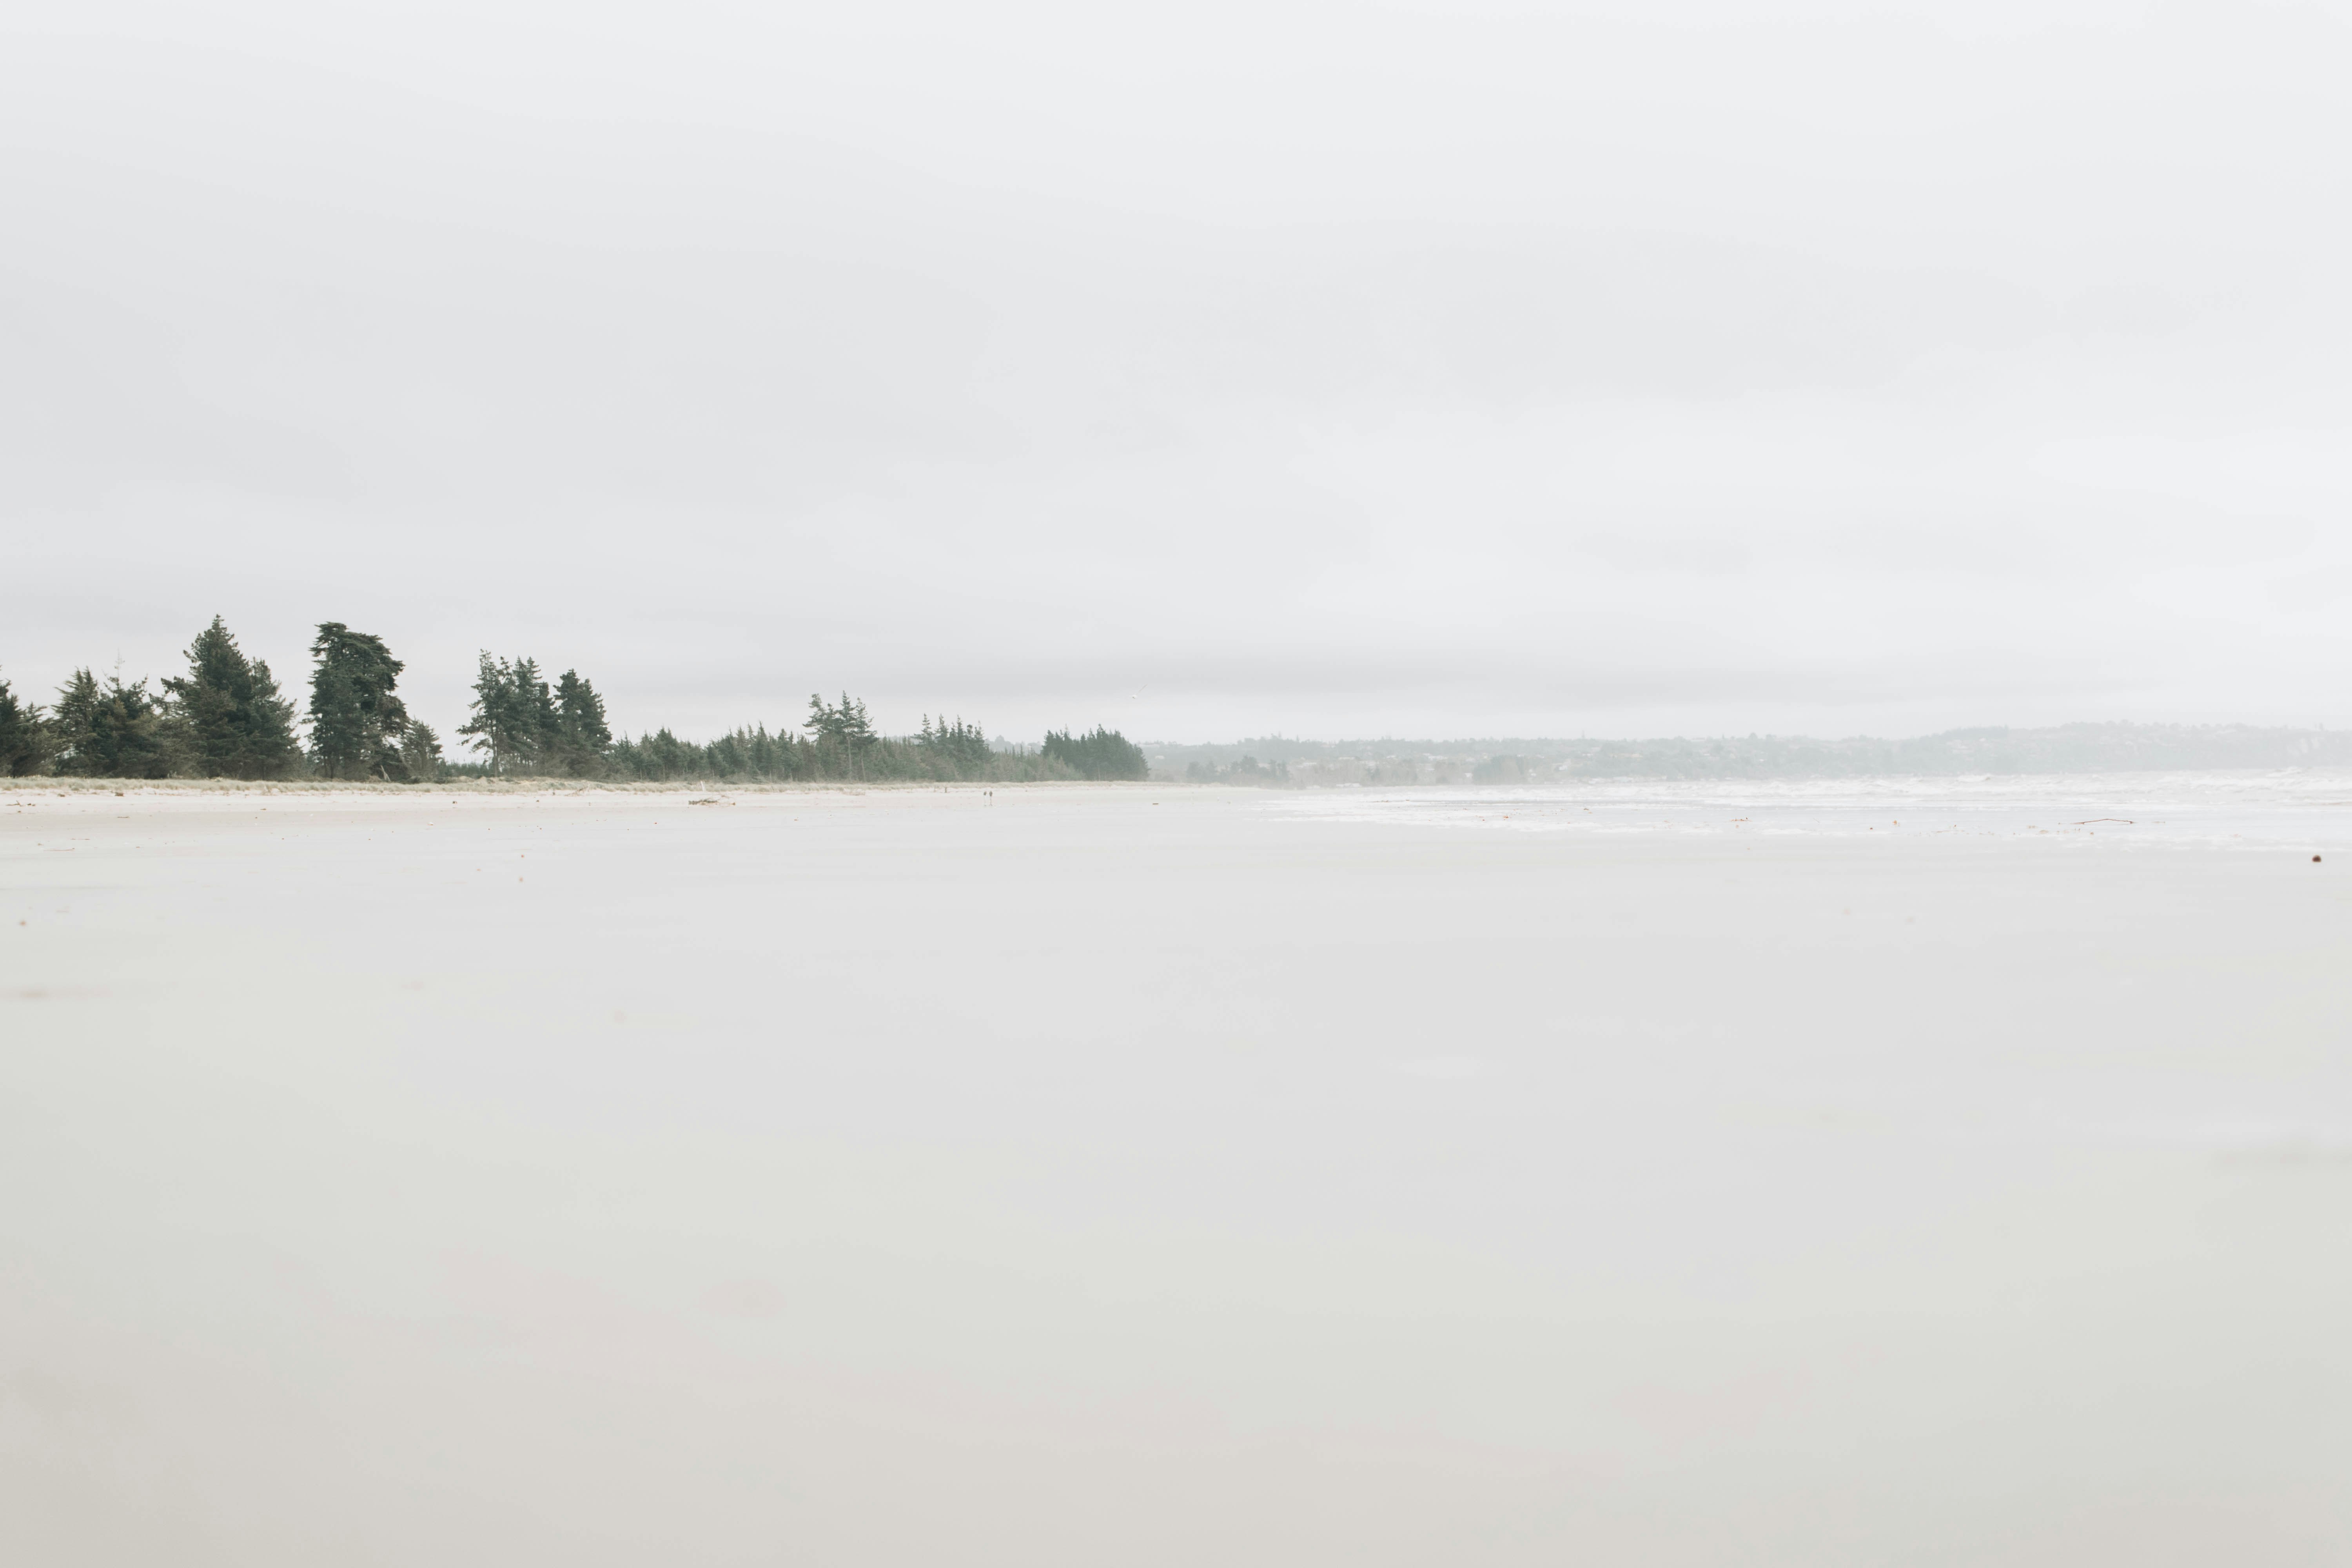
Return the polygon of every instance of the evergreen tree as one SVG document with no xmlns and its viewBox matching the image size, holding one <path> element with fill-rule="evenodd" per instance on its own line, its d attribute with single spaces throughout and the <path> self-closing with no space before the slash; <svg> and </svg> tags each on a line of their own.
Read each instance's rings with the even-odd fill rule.
<svg viewBox="0 0 2352 1568">
<path fill-rule="evenodd" d="M 1149 777 L 1149 761 L 1142 750 L 1117 732 L 1099 726 L 1092 732 L 1076 735 L 1065 731 L 1048 731 L 1041 753 L 1047 759 L 1062 763 L 1087 780 L 1142 780 Z"/>
<path fill-rule="evenodd" d="M 837 742 L 842 726 L 835 710 L 824 702 L 820 694 L 813 693 L 810 700 L 809 715 L 804 726 L 811 733 L 815 743 L 821 746 Z"/>
<path fill-rule="evenodd" d="M 70 776 L 160 778 L 172 773 L 173 749 L 162 713 L 142 680 L 125 685 L 118 671 L 101 684 L 88 668 L 78 669 L 59 691 L 51 723 L 58 749 L 55 771 Z"/>
<path fill-rule="evenodd" d="M 89 668 L 77 668 L 57 693 L 48 722 L 56 751 L 55 772 L 67 776 L 89 776 L 95 772 L 97 711 L 101 702 L 99 680 Z"/>
<path fill-rule="evenodd" d="M 750 749 L 745 736 L 739 732 L 730 732 L 711 742 L 704 749 L 709 761 L 709 771 L 713 777 L 741 777 L 750 773 Z"/>
<path fill-rule="evenodd" d="M 0 776 L 20 776 L 33 773 L 45 759 L 46 727 L 39 705 L 19 703 L 7 681 L 0 678 Z"/>
<path fill-rule="evenodd" d="M 5 679 L 0 679 L 0 776 L 24 776 L 47 772 L 50 745 L 49 728 L 38 705 L 20 703 Z"/>
<path fill-rule="evenodd" d="M 711 775 L 707 749 L 679 740 L 666 728 L 632 742 L 624 738 L 613 746 L 612 759 L 616 770 L 630 777 L 649 781 Z"/>
<path fill-rule="evenodd" d="M 265 661 L 248 661 L 217 615 L 186 651 L 191 671 L 186 678 L 168 678 L 162 683 L 169 697 L 170 718 L 186 752 L 189 770 L 198 776 L 253 779 L 289 777 L 298 769 L 301 755 L 293 731 L 294 708 L 280 693 Z"/>
<path fill-rule="evenodd" d="M 458 729 L 457 734 L 467 738 L 473 749 L 483 754 L 492 774 L 503 774 L 521 766 L 528 738 L 519 731 L 520 706 L 513 667 L 484 651 L 480 652 L 469 720 Z"/>
<path fill-rule="evenodd" d="M 877 739 L 862 700 L 853 701 L 844 691 L 837 706 L 828 706 L 819 695 L 812 694 L 807 728 L 814 731 L 820 742 L 855 752 L 869 745 Z"/>
<path fill-rule="evenodd" d="M 319 772 L 327 778 L 404 780 L 409 776 L 401 753 L 410 723 L 404 706 L 393 691 L 404 663 L 393 658 L 380 637 L 352 631 L 341 623 L 321 623 L 311 648 L 316 660 L 310 715 L 312 759 Z"/>
<path fill-rule="evenodd" d="M 844 691 L 837 705 L 827 705 L 819 695 L 812 694 L 807 728 L 815 733 L 819 769 L 852 777 L 865 777 L 865 754 L 877 741 L 862 700 L 853 701 Z"/>
<path fill-rule="evenodd" d="M 411 782 L 434 782 L 443 775 L 445 762 L 436 732 L 424 721 L 410 720 L 401 742 L 400 758 L 403 770 Z"/>
<path fill-rule="evenodd" d="M 987 776 L 995 754 L 980 725 L 967 725 L 959 717 L 951 723 L 944 718 L 935 726 L 926 714 L 916 744 L 935 760 L 946 778 L 975 778 Z"/>
<path fill-rule="evenodd" d="M 648 781 L 687 778 L 772 780 L 827 778 L 1019 781 L 1067 778 L 1077 773 L 1097 777 L 1142 777 L 1148 774 L 1148 760 L 1121 737 L 1105 730 L 1076 737 L 1057 734 L 1052 738 L 1058 757 L 1016 748 L 998 750 L 978 724 L 924 717 L 919 733 L 902 738 L 876 735 L 864 705 L 845 696 L 835 704 L 813 696 L 807 725 L 814 737 L 805 741 L 790 731 L 772 732 L 763 726 L 740 728 L 703 746 L 679 740 L 668 729 L 611 742 L 605 763 L 614 776 Z"/>
<path fill-rule="evenodd" d="M 559 735 L 557 713 L 550 688 L 541 678 L 534 658 L 517 658 L 510 668 L 511 722 L 520 772 L 540 772 L 549 763 Z"/>
<path fill-rule="evenodd" d="M 593 773 L 610 742 L 600 699 L 572 671 L 566 675 L 579 688 L 572 699 L 572 720 L 578 732 L 568 731 L 565 712 L 533 659 L 499 660 L 485 651 L 480 656 L 470 718 L 458 730 L 485 758 L 493 774 L 527 773 L 554 770 L 583 774 Z"/>
<path fill-rule="evenodd" d="M 613 743 L 603 700 L 589 681 L 568 668 L 557 682 L 554 759 L 565 773 L 577 777 L 599 777 L 605 770 L 606 758 Z"/>
</svg>

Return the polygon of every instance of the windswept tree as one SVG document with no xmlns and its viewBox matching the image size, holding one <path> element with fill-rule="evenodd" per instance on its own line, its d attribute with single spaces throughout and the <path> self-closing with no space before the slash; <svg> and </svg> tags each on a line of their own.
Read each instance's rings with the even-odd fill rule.
<svg viewBox="0 0 2352 1568">
<path fill-rule="evenodd" d="M 50 732 L 38 704 L 20 703 L 5 679 L 0 679 L 0 776 L 25 776 L 47 772 L 50 745 Z"/>
<path fill-rule="evenodd" d="M 567 670 L 551 690 L 533 658 L 499 659 L 486 651 L 480 655 L 469 718 L 458 731 L 483 758 L 493 774 L 557 772 L 576 776 L 601 775 L 613 742 L 602 700 L 577 670 Z"/>
<path fill-rule="evenodd" d="M 457 731 L 482 757 L 494 775 L 530 771 L 537 762 L 543 740 L 530 687 L 537 679 L 536 664 L 527 659 L 512 663 L 493 658 L 487 650 L 480 653 L 469 718 Z"/>
<path fill-rule="evenodd" d="M 197 776 L 272 780 L 290 776 L 300 765 L 300 750 L 294 732 L 295 708 L 281 694 L 265 661 L 248 660 L 217 615 L 188 648 L 189 675 L 162 681 L 168 697 L 168 717 L 184 751 L 187 770 Z"/>
<path fill-rule="evenodd" d="M 822 763 L 850 776 L 861 776 L 863 753 L 877 742 L 863 700 L 853 700 L 844 691 L 837 705 L 828 705 L 818 694 L 812 694 L 806 728 L 813 733 Z"/>
<path fill-rule="evenodd" d="M 393 658 L 380 637 L 352 631 L 342 623 L 321 623 L 311 650 L 316 660 L 310 712 L 311 757 L 318 772 L 327 778 L 404 781 L 411 777 L 402 753 L 411 724 L 403 703 L 393 692 L 404 663 Z"/>
<path fill-rule="evenodd" d="M 89 669 L 78 669 L 59 690 L 50 725 L 57 746 L 56 772 L 68 775 L 91 777 L 162 778 L 173 772 L 173 745 L 162 712 L 142 680 L 125 684 L 118 671 L 101 683 Z"/>
<path fill-rule="evenodd" d="M 425 722 L 411 719 L 400 743 L 400 762 L 407 779 L 412 782 L 433 782 L 442 778 L 445 769 L 445 760 L 437 733 Z"/>
</svg>

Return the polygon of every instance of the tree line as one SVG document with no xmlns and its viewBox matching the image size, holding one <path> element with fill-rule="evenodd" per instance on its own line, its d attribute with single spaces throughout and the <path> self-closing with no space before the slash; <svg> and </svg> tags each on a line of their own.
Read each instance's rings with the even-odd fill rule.
<svg viewBox="0 0 2352 1568">
<path fill-rule="evenodd" d="M 0 776 L 366 780 L 425 784 L 454 776 L 774 782 L 837 780 L 1016 782 L 1057 779 L 1145 779 L 1150 768 L 1141 750 L 1113 731 L 1055 731 L 1034 752 L 992 742 L 980 725 L 927 715 L 913 736 L 877 734 L 862 700 L 813 697 L 801 731 L 749 726 L 703 744 L 680 739 L 666 727 L 633 739 L 612 733 L 602 696 L 572 668 L 549 681 L 535 659 L 480 657 L 468 718 L 457 732 L 473 756 L 450 760 L 432 727 L 410 716 L 395 689 L 404 667 L 380 637 L 332 622 L 318 625 L 307 712 L 282 692 L 266 661 L 247 658 L 218 616 L 187 648 L 188 672 L 156 684 L 76 668 L 47 709 L 20 700 L 0 678 Z"/>
<path fill-rule="evenodd" d="M 422 782 L 440 778 L 444 764 L 438 738 L 428 725 L 412 719 L 394 689 L 404 666 L 378 637 L 333 622 L 320 624 L 310 650 L 314 660 L 305 741 L 299 734 L 296 705 L 282 692 L 266 661 L 248 658 L 217 616 L 188 647 L 186 675 L 164 678 L 153 690 L 144 679 L 126 682 L 119 671 L 101 679 L 86 667 L 73 671 L 48 710 L 20 700 L 0 679 L 0 772 L 11 776 L 47 775 L 127 778 L 205 777 L 254 780 L 309 777 Z"/>
<path fill-rule="evenodd" d="M 804 737 L 787 730 L 772 732 L 763 725 L 736 730 L 703 745 L 680 741 L 667 729 L 613 743 L 604 763 L 616 776 L 645 780 L 701 778 L 781 782 L 793 780 L 1028 782 L 1057 780 L 1141 780 L 1149 777 L 1149 762 L 1140 748 L 1106 729 L 1080 738 L 1053 731 L 1036 751 L 999 746 L 977 724 L 926 715 L 912 736 L 887 737 L 874 732 L 863 703 L 843 695 L 836 703 L 812 695 Z"/>
</svg>

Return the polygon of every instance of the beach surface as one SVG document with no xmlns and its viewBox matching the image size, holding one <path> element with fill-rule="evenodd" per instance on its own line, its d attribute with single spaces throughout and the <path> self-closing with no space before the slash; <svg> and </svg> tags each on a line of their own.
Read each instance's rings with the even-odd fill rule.
<svg viewBox="0 0 2352 1568">
<path fill-rule="evenodd" d="M 0 1562 L 67 1564 L 2300 1564 L 2344 1561 L 2352 1504 L 2352 782 L 2188 779 L 1284 794 L 1140 785 L 884 791 L 114 790 L 21 781 L 0 802 Z"/>
</svg>

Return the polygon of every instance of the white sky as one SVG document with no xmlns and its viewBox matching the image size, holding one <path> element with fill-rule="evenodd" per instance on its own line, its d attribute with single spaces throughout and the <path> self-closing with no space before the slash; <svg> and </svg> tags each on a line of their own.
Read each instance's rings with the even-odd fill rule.
<svg viewBox="0 0 2352 1568">
<path fill-rule="evenodd" d="M 850 5 L 16 4 L 0 47 L 0 674 L 41 698 L 79 662 L 160 675 L 213 612 L 299 686 L 310 623 L 338 618 L 388 638 L 417 712 L 453 726 L 479 647 L 585 671 L 627 730 L 796 721 L 812 689 L 850 688 L 892 729 L 944 708 L 1017 736 L 1100 720 L 1148 738 L 1875 731 L 2104 718 L 2352 722 L 2351 269 L 2352 37 L 2346 6 L 2092 5 Z"/>
</svg>

